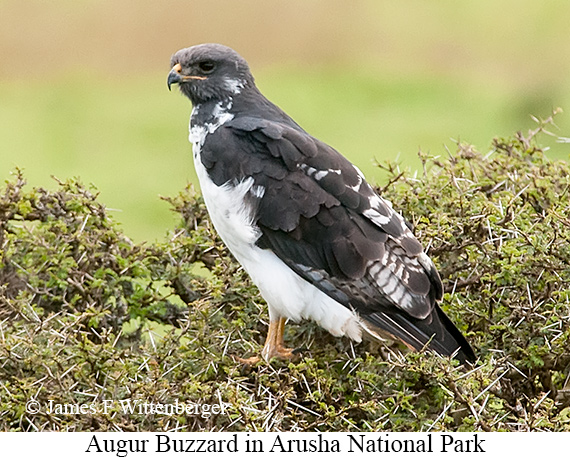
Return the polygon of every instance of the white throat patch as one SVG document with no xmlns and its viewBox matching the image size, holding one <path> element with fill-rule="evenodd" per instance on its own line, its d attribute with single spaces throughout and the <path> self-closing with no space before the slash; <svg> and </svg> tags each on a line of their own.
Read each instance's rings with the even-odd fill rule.
<svg viewBox="0 0 570 457">
<path fill-rule="evenodd" d="M 233 119 L 234 115 L 228 112 L 232 106 L 232 100 L 230 99 L 226 102 L 220 102 L 214 107 L 212 120 L 202 125 L 191 126 L 192 119 L 198 112 L 200 108 L 200 104 L 194 107 L 190 118 L 189 135 L 189 140 L 193 145 L 194 160 L 199 160 L 200 150 L 203 145 L 207 135 L 213 133 L 221 126 Z"/>
</svg>

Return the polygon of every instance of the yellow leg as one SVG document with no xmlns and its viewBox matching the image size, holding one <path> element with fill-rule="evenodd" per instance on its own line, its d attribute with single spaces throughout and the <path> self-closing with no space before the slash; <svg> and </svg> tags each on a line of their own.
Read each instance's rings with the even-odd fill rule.
<svg viewBox="0 0 570 457">
<path fill-rule="evenodd" d="M 285 360 L 292 359 L 295 355 L 292 349 L 285 347 L 283 339 L 286 319 L 281 317 L 280 319 L 270 322 L 268 332 L 262 353 L 263 359 L 269 362 L 272 358 L 277 358 Z M 254 364 L 260 361 L 260 357 L 251 357 L 247 359 L 236 357 L 238 361 L 248 364 Z"/>
<path fill-rule="evenodd" d="M 267 361 L 274 357 L 281 359 L 291 359 L 294 355 L 292 349 L 285 347 L 284 342 L 285 318 L 280 318 L 279 320 L 270 322 L 268 333 L 264 347 L 262 351 L 262 357 Z"/>
</svg>

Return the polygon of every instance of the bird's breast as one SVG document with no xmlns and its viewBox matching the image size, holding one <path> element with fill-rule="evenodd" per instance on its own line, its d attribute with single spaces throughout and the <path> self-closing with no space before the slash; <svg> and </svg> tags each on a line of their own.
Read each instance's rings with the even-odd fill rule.
<svg viewBox="0 0 570 457">
<path fill-rule="evenodd" d="M 213 134 L 219 127 L 233 118 L 232 114 L 220 110 L 215 122 L 203 124 L 191 125 L 189 139 L 193 146 L 194 164 L 204 200 L 214 227 L 226 245 L 238 260 L 247 262 L 254 254 L 254 244 L 261 235 L 254 221 L 255 211 L 246 195 L 251 191 L 256 192 L 254 180 L 250 177 L 237 182 L 229 181 L 221 185 L 217 185 L 210 176 L 201 159 L 202 149 L 208 136 Z"/>
</svg>

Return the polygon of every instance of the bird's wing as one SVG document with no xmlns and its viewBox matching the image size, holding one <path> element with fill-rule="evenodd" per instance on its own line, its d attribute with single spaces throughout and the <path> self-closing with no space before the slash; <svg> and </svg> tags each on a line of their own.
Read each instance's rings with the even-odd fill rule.
<svg viewBox="0 0 570 457">
<path fill-rule="evenodd" d="M 418 349 L 427 344 L 434 334 L 446 332 L 441 321 L 436 301 L 442 294 L 442 285 L 436 269 L 402 218 L 387 201 L 377 195 L 356 167 L 332 148 L 298 129 L 281 123 L 249 117 L 239 117 L 221 127 L 212 137 L 203 153 L 202 160 L 216 184 L 223 185 L 232 177 L 253 177 L 254 183 L 249 196 L 261 234 L 257 242 L 260 247 L 270 249 L 295 272 L 337 301 L 356 310 L 373 327 L 379 327 Z M 450 354 L 459 344 L 452 341 L 453 349 L 439 350 L 434 346 L 438 352 Z"/>
</svg>

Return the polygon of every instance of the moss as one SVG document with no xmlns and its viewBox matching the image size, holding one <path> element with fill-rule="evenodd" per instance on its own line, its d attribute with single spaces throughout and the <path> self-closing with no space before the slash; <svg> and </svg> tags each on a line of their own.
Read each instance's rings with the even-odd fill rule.
<svg viewBox="0 0 570 457">
<path fill-rule="evenodd" d="M 86 189 L 77 179 L 59 183 L 58 190 L 28 189 L 19 170 L 5 185 L 0 197 L 1 289 L 0 307 L 0 430 L 235 430 L 387 431 L 570 430 L 570 396 L 567 386 L 570 358 L 569 296 L 570 268 L 570 168 L 567 163 L 548 160 L 535 140 L 543 125 L 535 131 L 493 141 L 491 152 L 483 154 L 462 143 L 445 160 L 422 155 L 424 173 L 419 178 L 386 163 L 391 184 L 381 191 L 411 222 L 442 274 L 446 291 L 442 305 L 475 347 L 480 360 L 470 369 L 428 353 L 401 353 L 399 349 L 368 342 L 359 345 L 333 337 L 310 322 L 287 326 L 287 339 L 302 349 L 297 361 L 245 366 L 234 358 L 259 354 L 266 330 L 267 313 L 258 293 L 213 232 L 202 201 L 190 188 L 167 200 L 182 221 L 161 243 L 133 244 L 98 201 L 95 189 Z M 167 414 L 136 409 L 140 404 L 174 405 L 193 405 L 195 410 Z M 25 408 L 30 399 L 39 402 L 39 413 Z M 208 414 L 213 404 L 222 409 Z"/>
</svg>

